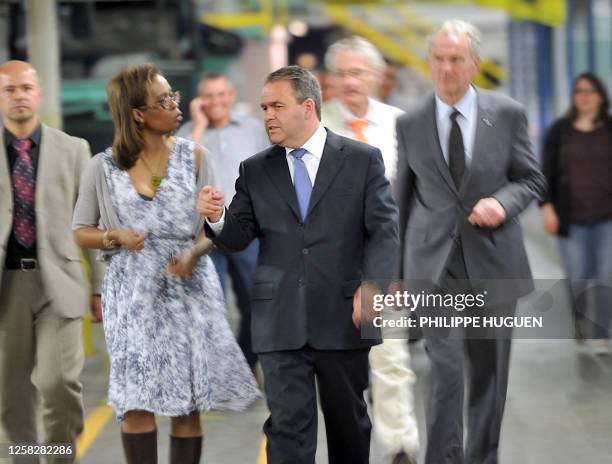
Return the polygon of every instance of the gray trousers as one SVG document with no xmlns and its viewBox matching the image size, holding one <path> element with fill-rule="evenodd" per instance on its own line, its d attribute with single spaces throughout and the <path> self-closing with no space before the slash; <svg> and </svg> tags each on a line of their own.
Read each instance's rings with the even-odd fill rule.
<svg viewBox="0 0 612 464">
<path fill-rule="evenodd" d="M 428 337 L 424 342 L 431 366 L 431 385 L 427 408 L 427 446 L 425 464 L 497 464 L 501 427 L 507 391 L 511 338 L 488 339 Z M 450 259 L 446 279 L 468 279 L 461 248 L 457 247 Z M 467 389 L 467 437 L 464 448 L 464 393 Z M 503 310 L 505 314 L 512 313 L 516 302 L 506 304 L 511 308 Z"/>
<path fill-rule="evenodd" d="M 82 388 L 79 378 L 84 362 L 81 319 L 66 319 L 55 314 L 47 297 L 38 271 L 4 270 L 0 290 L 0 442 L 6 443 L 35 444 L 39 442 L 36 431 L 36 397 L 40 396 L 45 437 L 44 442 L 70 444 L 75 447 L 76 438 L 83 428 Z M 16 464 L 39 464 L 39 458 L 17 459 Z M 72 463 L 74 459 L 47 459 L 48 463 Z M 8 459 L 0 458 L 0 462 L 12 462 Z"/>
</svg>

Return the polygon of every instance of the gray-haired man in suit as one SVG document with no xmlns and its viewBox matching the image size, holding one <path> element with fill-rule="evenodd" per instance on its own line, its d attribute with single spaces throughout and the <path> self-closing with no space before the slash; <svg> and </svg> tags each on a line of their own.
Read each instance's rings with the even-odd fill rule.
<svg viewBox="0 0 612 464">
<path fill-rule="evenodd" d="M 533 199 L 540 198 L 545 187 L 545 181 L 531 148 L 527 132 L 527 120 L 519 104 L 502 95 L 475 88 L 471 83 L 479 64 L 479 32 L 468 23 L 454 20 L 446 22 L 432 35 L 428 60 L 436 92 L 420 106 L 398 119 L 398 175 L 394 187 L 400 213 L 400 236 L 403 240 L 403 277 L 408 285 L 420 279 L 428 281 L 450 292 L 459 281 L 492 283 L 503 281 L 500 298 L 505 302 L 487 308 L 513 313 L 517 298 L 533 289 L 530 270 L 517 217 Z M 426 347 L 431 363 L 432 384 L 427 412 L 428 417 L 426 463 L 497 463 L 499 438 L 507 388 L 510 342 L 507 336 L 487 339 L 428 337 Z M 467 442 L 464 452 L 463 429 L 464 365 L 470 380 L 467 394 L 468 416 Z"/>
<path fill-rule="evenodd" d="M 90 151 L 87 142 L 41 124 L 38 110 L 43 95 L 37 72 L 26 62 L 10 61 L 0 65 L 0 110 L 3 116 L 3 126 L 0 130 L 0 301 L 0 442 L 30 444 L 37 443 L 34 394 L 38 391 L 42 400 L 42 414 L 46 443 L 71 444 L 74 451 L 76 437 L 83 428 L 82 388 L 79 379 L 83 364 L 81 317 L 87 308 L 90 294 L 83 270 L 80 252 L 72 239 L 72 214 L 81 172 L 90 158 Z M 95 294 L 103 273 L 102 265 L 91 260 Z M 99 313 L 100 295 L 92 298 L 92 311 Z M 38 457 L 26 457 L 18 463 L 39 463 Z M 64 456 L 58 455 L 47 462 L 53 463 Z"/>
</svg>

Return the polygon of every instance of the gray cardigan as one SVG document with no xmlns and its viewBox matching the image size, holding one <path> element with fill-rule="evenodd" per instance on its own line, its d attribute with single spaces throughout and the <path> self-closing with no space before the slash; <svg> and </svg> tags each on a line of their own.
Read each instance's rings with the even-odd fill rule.
<svg viewBox="0 0 612 464">
<path fill-rule="evenodd" d="M 73 218 L 72 229 L 76 230 L 83 227 L 98 227 L 104 230 L 117 229 L 122 227 L 113 206 L 108 187 L 103 163 L 106 152 L 102 152 L 94 156 L 89 162 L 81 177 L 78 199 L 75 206 Z M 211 155 L 207 149 L 202 147 L 202 154 L 197 181 L 197 192 L 201 190 L 204 185 L 215 185 L 213 169 L 210 159 Z M 196 213 L 194 200 L 194 216 L 193 234 L 196 238 L 203 229 L 203 219 Z M 120 250 L 101 250 L 97 259 L 105 261 Z M 110 147 L 107 152 L 111 151 Z"/>
</svg>

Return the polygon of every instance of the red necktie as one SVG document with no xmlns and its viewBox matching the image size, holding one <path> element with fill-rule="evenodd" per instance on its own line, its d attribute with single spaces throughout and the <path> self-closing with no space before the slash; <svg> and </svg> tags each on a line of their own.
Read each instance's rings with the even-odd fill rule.
<svg viewBox="0 0 612 464">
<path fill-rule="evenodd" d="M 34 207 L 35 195 L 35 177 L 33 163 L 30 153 L 32 142 L 27 139 L 25 140 L 18 140 L 12 144 L 18 155 L 13 167 L 12 176 L 14 199 L 13 232 L 17 242 L 26 248 L 30 248 L 34 245 L 36 240 L 35 229 L 35 211 Z"/>
</svg>

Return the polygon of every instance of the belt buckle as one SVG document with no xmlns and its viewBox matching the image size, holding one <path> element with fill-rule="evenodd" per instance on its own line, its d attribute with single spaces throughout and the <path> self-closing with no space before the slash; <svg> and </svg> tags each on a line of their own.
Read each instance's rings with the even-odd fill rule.
<svg viewBox="0 0 612 464">
<path fill-rule="evenodd" d="M 38 268 L 38 264 L 37 259 L 27 258 L 23 258 L 19 260 L 20 265 L 20 269 L 25 272 L 37 270 Z"/>
</svg>

